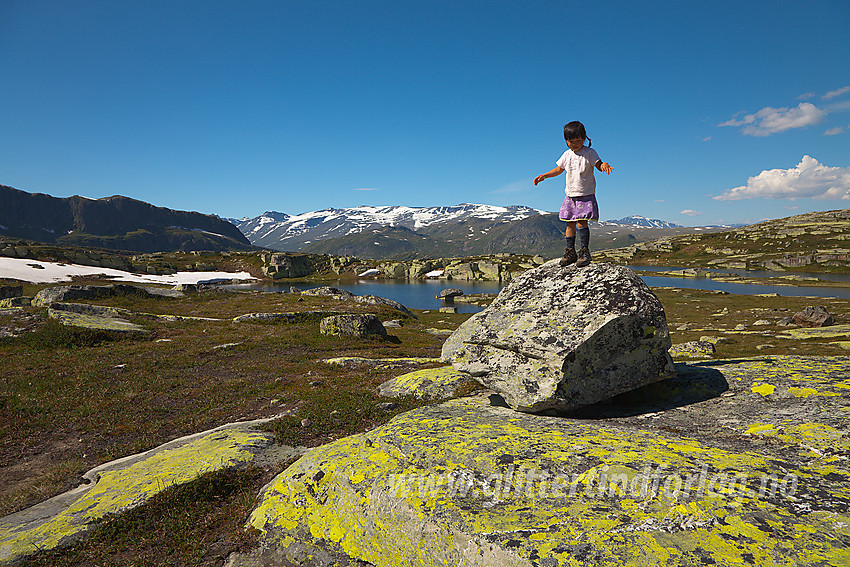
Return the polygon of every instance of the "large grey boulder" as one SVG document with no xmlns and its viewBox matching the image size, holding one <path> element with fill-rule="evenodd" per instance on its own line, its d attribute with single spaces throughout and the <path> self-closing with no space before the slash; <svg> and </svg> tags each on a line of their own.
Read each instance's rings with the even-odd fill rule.
<svg viewBox="0 0 850 567">
<path fill-rule="evenodd" d="M 548 410 L 563 411 L 590 404 L 674 375 L 673 363 L 668 353 L 671 343 L 662 304 L 641 279 L 630 269 L 605 263 L 597 263 L 581 268 L 559 266 L 557 261 L 551 261 L 520 276 L 505 287 L 488 308 L 470 318 L 449 337 L 443 345 L 442 358 L 456 369 L 471 374 L 488 387 L 500 393 L 511 407 L 520 411 L 537 412 Z"/>
</svg>

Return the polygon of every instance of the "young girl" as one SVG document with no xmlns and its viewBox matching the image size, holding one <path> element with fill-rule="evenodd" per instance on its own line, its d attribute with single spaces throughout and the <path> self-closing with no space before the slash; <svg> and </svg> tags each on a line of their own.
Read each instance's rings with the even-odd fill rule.
<svg viewBox="0 0 850 567">
<path fill-rule="evenodd" d="M 537 176 L 534 180 L 534 186 L 545 179 L 557 176 L 566 171 L 566 196 L 560 209 L 559 218 L 568 222 L 565 233 L 567 244 L 564 255 L 559 263 L 562 267 L 575 263 L 579 268 L 588 265 L 591 260 L 589 249 L 590 233 L 587 220 L 599 220 L 598 206 L 595 196 L 596 183 L 593 170 L 594 167 L 610 175 L 613 169 L 608 163 L 601 160 L 595 150 L 591 149 L 591 140 L 587 137 L 584 125 L 580 122 L 574 121 L 564 125 L 564 138 L 569 148 L 557 161 L 557 166 L 548 172 Z M 576 232 L 580 241 L 580 250 L 576 255 L 575 246 Z"/>
</svg>

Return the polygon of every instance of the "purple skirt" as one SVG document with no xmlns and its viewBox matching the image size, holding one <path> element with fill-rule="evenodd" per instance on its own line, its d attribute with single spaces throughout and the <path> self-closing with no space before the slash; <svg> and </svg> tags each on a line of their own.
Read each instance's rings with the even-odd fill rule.
<svg viewBox="0 0 850 567">
<path fill-rule="evenodd" d="M 559 218 L 566 221 L 589 220 L 593 220 L 598 221 L 599 215 L 598 204 L 595 195 L 572 197 L 568 196 L 565 198 L 560 209 Z"/>
</svg>

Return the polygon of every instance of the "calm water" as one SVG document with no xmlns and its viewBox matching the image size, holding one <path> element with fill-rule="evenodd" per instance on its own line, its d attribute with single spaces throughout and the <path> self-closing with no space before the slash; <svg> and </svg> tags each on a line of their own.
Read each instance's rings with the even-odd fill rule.
<svg viewBox="0 0 850 567">
<path fill-rule="evenodd" d="M 302 285 L 296 284 L 298 289 L 308 289 L 328 285 L 349 291 L 357 295 L 374 295 L 397 301 L 408 308 L 421 309 L 437 309 L 447 304 L 435 298 L 443 289 L 454 288 L 463 290 L 465 294 L 486 293 L 498 293 L 502 286 L 497 282 L 468 282 L 437 280 L 420 280 L 411 282 L 404 280 L 370 280 L 364 279 L 354 283 L 334 283 Z M 230 286 L 236 289 L 261 289 L 265 291 L 288 290 L 292 284 L 284 284 L 264 283 Z M 480 311 L 479 307 L 458 302 L 453 305 L 462 313 L 472 313 Z"/>
<path fill-rule="evenodd" d="M 435 298 L 441 290 L 448 288 L 459 288 L 466 294 L 483 293 L 498 293 L 502 286 L 497 282 L 469 282 L 437 280 L 424 280 L 409 282 L 405 280 L 374 280 L 364 279 L 354 283 L 333 283 L 323 284 L 347 290 L 358 295 L 374 295 L 395 300 L 409 308 L 422 309 L 436 309 L 447 304 Z M 671 287 L 722 291 L 744 295 L 774 293 L 784 296 L 795 296 L 832 297 L 850 299 L 850 288 L 803 287 L 728 283 L 705 278 L 693 278 L 640 276 L 651 287 Z M 231 286 L 237 289 L 262 289 L 266 291 L 287 290 L 292 284 L 265 283 Z M 752 277 L 763 277 L 789 275 L 783 272 L 776 272 L 723 270 L 714 272 L 727 275 L 731 273 Z M 797 272 L 793 274 L 835 281 L 850 281 L 850 276 L 839 274 L 805 274 Z M 479 307 L 458 302 L 454 304 L 462 314 L 480 311 Z M 649 270 L 656 271 L 673 270 L 681 268 L 650 267 L 632 267 L 637 272 Z M 318 284 L 294 285 L 300 289 L 319 288 Z"/>
</svg>

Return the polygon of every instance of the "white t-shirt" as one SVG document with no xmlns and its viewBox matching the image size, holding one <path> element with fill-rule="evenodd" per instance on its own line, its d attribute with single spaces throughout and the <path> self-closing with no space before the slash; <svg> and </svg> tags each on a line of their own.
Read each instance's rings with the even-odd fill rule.
<svg viewBox="0 0 850 567">
<path fill-rule="evenodd" d="M 577 153 L 568 148 L 557 161 L 556 164 L 563 169 L 566 177 L 565 194 L 572 197 L 594 195 L 596 184 L 594 173 L 594 166 L 601 160 L 595 150 L 584 145 Z"/>
</svg>

